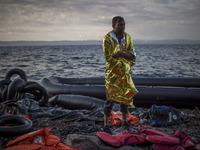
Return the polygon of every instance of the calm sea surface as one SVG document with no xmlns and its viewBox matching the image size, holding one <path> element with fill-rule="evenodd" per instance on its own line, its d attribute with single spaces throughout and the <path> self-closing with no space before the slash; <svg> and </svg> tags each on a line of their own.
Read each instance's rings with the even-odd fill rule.
<svg viewBox="0 0 200 150">
<path fill-rule="evenodd" d="M 88 77 L 105 77 L 105 61 L 101 45 L 83 45 L 79 46 L 77 45 L 75 46 L 32 46 L 10 47 L 0 47 L 0 80 L 2 80 L 5 76 L 8 71 L 13 68 L 19 68 L 25 71 L 29 80 L 40 80 L 44 77 L 52 76 L 56 76 L 68 78 L 77 77 L 77 78 Z M 138 77 L 193 77 L 197 78 L 200 77 L 200 45 L 135 45 L 135 49 L 137 54 L 136 64 L 132 68 L 133 76 Z"/>
</svg>

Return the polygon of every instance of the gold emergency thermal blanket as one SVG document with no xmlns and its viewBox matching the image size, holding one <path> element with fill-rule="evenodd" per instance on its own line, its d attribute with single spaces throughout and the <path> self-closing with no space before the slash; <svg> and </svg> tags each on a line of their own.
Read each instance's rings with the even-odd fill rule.
<svg viewBox="0 0 200 150">
<path fill-rule="evenodd" d="M 113 58 L 113 55 L 117 53 L 120 49 L 120 45 L 117 41 L 112 38 L 111 33 L 110 31 L 104 38 L 103 41 L 103 50 L 106 61 L 106 74 L 105 78 L 106 84 L 105 83 L 106 88 L 106 92 L 107 100 L 122 103 L 128 105 L 129 105 L 133 108 L 134 107 L 133 102 L 133 96 L 136 95 L 137 91 L 131 77 L 130 72 L 130 67 L 134 64 L 135 60 L 133 60 L 129 61 L 125 59 L 120 57 L 119 59 Z M 127 52 L 134 52 L 135 50 L 133 44 L 132 38 L 128 34 L 124 32 L 125 40 L 123 47 L 122 52 L 126 53 Z"/>
</svg>

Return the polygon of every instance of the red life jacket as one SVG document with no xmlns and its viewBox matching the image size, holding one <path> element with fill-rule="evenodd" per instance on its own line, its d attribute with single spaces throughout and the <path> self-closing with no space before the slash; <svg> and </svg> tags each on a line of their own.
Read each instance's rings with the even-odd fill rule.
<svg viewBox="0 0 200 150">
<path fill-rule="evenodd" d="M 97 132 L 97 136 L 103 141 L 106 143 L 107 143 L 115 147 L 119 147 L 124 145 L 141 144 L 145 143 L 147 142 L 145 138 L 145 134 L 137 134 L 134 132 L 123 132 L 115 135 L 111 135 L 105 132 Z"/>
<path fill-rule="evenodd" d="M 195 144 L 191 138 L 183 132 L 179 131 L 178 131 L 173 135 L 169 135 L 161 131 L 153 129 L 152 127 L 144 126 L 139 126 L 139 131 L 142 133 L 148 134 L 146 136 L 146 140 L 151 143 L 154 144 L 149 148 L 152 150 L 186 150 L 184 149 L 198 150 L 198 147 L 200 149 L 199 144 Z"/>
<path fill-rule="evenodd" d="M 111 111 L 111 116 L 110 117 L 112 125 L 119 125 L 123 122 L 122 115 L 121 111 Z M 128 110 L 127 118 L 127 122 L 131 122 L 129 123 L 133 124 L 139 121 L 140 119 L 136 117 L 133 115 L 132 116 Z"/>
<path fill-rule="evenodd" d="M 54 135 L 50 135 L 49 130 L 48 128 L 44 128 L 46 129 L 39 130 L 25 134 L 16 138 L 15 140 L 12 140 L 8 142 L 6 150 L 43 150 L 77 150 L 79 149 L 72 146 L 61 143 L 59 137 L 58 137 Z"/>
<path fill-rule="evenodd" d="M 180 143 L 180 139 L 173 135 L 169 135 L 161 131 L 153 129 L 153 128 L 145 126 L 139 126 L 139 129 L 140 133 L 145 133 L 146 135 L 146 140 L 151 143 L 161 144 L 170 145 L 178 145 Z"/>
<path fill-rule="evenodd" d="M 184 132 L 178 131 L 173 135 L 169 135 L 161 131 L 153 129 L 153 128 L 146 126 L 139 126 L 139 128 L 140 134 L 136 134 L 135 132 L 123 132 L 115 135 L 111 135 L 105 132 L 97 132 L 97 136 L 103 141 L 113 146 L 118 147 L 125 145 L 142 144 L 148 143 L 153 145 L 149 148 L 152 150 L 183 150 L 187 149 L 196 150 L 200 150 L 200 144 L 195 144 Z"/>
</svg>

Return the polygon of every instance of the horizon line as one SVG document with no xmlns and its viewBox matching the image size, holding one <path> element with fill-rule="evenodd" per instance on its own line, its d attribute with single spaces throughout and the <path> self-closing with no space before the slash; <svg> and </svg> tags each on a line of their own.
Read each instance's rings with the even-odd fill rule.
<svg viewBox="0 0 200 150">
<path fill-rule="evenodd" d="M 78 42 L 83 41 L 81 42 L 94 41 L 103 41 L 101 40 L 11 40 L 13 41 L 0 40 L 0 42 L 62 42 L 66 41 L 71 42 Z M 188 41 L 200 41 L 200 38 L 199 40 L 197 39 L 151 39 L 153 40 L 145 39 L 135 39 L 132 41 L 171 41 L 175 40 Z"/>
</svg>

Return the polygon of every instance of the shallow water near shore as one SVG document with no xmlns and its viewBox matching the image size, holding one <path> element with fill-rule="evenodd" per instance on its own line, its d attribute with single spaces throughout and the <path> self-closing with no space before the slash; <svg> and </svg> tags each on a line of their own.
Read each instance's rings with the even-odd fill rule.
<svg viewBox="0 0 200 150">
<path fill-rule="evenodd" d="M 3 79 L 8 71 L 13 68 L 19 68 L 25 71 L 29 80 L 40 80 L 44 77 L 51 76 L 56 76 L 68 78 L 100 77 L 105 77 L 105 64 L 106 62 L 103 53 L 101 45 L 76 45 L 71 46 L 67 45 L 68 46 L 22 46 L 16 47 L 12 46 L 8 47 L 0 47 L 0 59 L 1 57 L 0 66 L 0 79 Z M 131 76 L 138 77 L 192 77 L 196 78 L 200 76 L 200 45 L 135 45 L 135 50 L 137 54 L 136 64 L 132 67 L 133 75 Z"/>
</svg>

